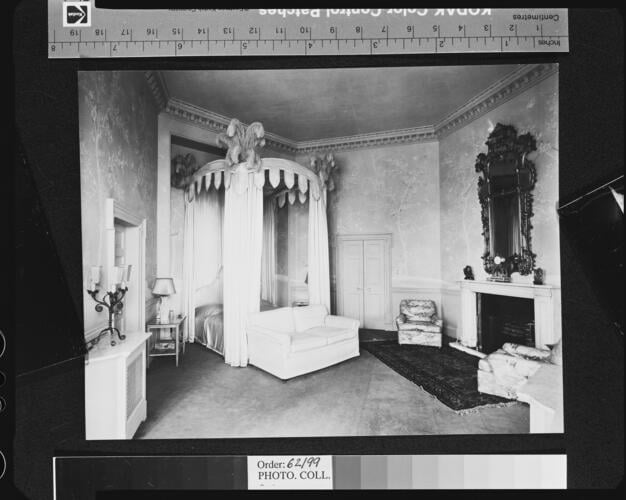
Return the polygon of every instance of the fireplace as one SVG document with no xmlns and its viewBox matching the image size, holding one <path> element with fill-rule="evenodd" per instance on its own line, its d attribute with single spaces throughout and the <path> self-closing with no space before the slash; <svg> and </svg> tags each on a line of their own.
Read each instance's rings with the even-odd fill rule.
<svg viewBox="0 0 626 500">
<path fill-rule="evenodd" d="M 561 337 L 561 320 L 560 287 L 552 285 L 536 285 L 529 283 L 502 283 L 474 280 L 464 280 L 460 282 L 461 316 L 460 331 L 457 332 L 457 341 L 450 344 L 451 346 L 482 358 L 503 338 L 482 340 L 484 352 L 477 350 L 479 343 L 479 328 L 485 331 L 484 322 L 479 320 L 479 315 L 485 317 L 479 304 L 486 296 L 490 296 L 487 301 L 495 300 L 491 296 L 503 297 L 507 299 L 523 299 L 526 303 L 511 303 L 507 305 L 487 305 L 492 309 L 514 313 L 514 322 L 509 319 L 491 319 L 493 329 L 503 331 L 496 326 L 501 322 L 509 340 L 519 344 L 525 343 L 538 348 L 545 348 L 556 343 Z M 530 338 L 530 329 L 533 333 L 532 342 Z M 503 341 L 496 348 L 501 347 Z M 487 317 L 495 315 L 491 313 Z"/>
<path fill-rule="evenodd" d="M 477 349 L 483 353 L 488 354 L 500 348 L 505 342 L 510 342 L 531 347 L 535 347 L 535 335 L 534 304 L 532 299 L 485 293 L 478 293 L 476 298 L 477 306 Z"/>
</svg>

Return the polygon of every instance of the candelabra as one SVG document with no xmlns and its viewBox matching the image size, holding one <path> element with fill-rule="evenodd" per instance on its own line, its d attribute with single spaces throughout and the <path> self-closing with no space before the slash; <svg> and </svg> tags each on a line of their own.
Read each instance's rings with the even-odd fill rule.
<svg viewBox="0 0 626 500">
<path fill-rule="evenodd" d="M 92 340 L 89 343 L 88 350 L 92 348 L 99 342 L 100 338 L 108 333 L 112 335 L 111 342 L 112 347 L 116 345 L 116 341 L 112 334 L 116 333 L 119 340 L 123 340 L 127 337 L 122 334 L 113 324 L 115 314 L 119 312 L 123 309 L 123 298 L 128 290 L 127 286 L 123 288 L 118 288 L 112 292 L 106 292 L 100 300 L 97 298 L 98 290 L 87 290 L 88 294 L 93 298 L 96 303 L 95 310 L 99 312 L 103 311 L 105 306 L 108 310 L 108 326 L 99 332 L 99 334 Z"/>
<path fill-rule="evenodd" d="M 123 301 L 124 297 L 128 290 L 126 283 L 130 278 L 130 274 L 131 266 L 120 266 L 112 269 L 113 273 L 109 275 L 112 283 L 114 281 L 113 274 L 117 277 L 117 283 L 110 288 L 110 290 L 104 293 L 100 300 L 97 296 L 99 292 L 96 285 L 100 280 L 100 272 L 98 266 L 94 266 L 91 271 L 92 275 L 91 287 L 86 291 L 96 303 L 95 310 L 101 313 L 106 307 L 108 311 L 108 326 L 100 331 L 96 337 L 88 342 L 87 350 L 91 350 L 100 340 L 104 335 L 111 334 L 111 346 L 116 346 L 116 341 L 114 335 L 117 334 L 117 338 L 122 341 L 126 338 L 113 323 L 115 314 L 121 312 L 124 306 Z"/>
</svg>

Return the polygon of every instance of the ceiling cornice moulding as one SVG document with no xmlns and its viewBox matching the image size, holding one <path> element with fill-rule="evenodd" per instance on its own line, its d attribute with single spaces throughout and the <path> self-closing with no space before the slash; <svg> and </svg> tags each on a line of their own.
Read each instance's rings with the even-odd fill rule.
<svg viewBox="0 0 626 500">
<path fill-rule="evenodd" d="M 170 98 L 164 110 L 164 111 L 173 116 L 216 133 L 220 133 L 225 132 L 231 120 L 231 118 L 205 109 L 175 98 Z M 296 143 L 280 136 L 266 131 L 265 136 L 266 146 L 272 149 L 286 151 L 292 153 L 297 153 Z M 242 122 L 244 126 L 250 125 Z"/>
<path fill-rule="evenodd" d="M 434 128 L 431 126 L 424 126 L 409 128 L 385 131 L 348 136 L 308 141 L 301 141 L 297 143 L 297 147 L 298 153 L 310 153 L 332 149 L 334 151 L 354 149 L 360 149 L 372 147 L 380 147 L 389 145 L 406 144 L 422 142 L 431 142 L 437 140 Z"/>
<path fill-rule="evenodd" d="M 302 141 L 296 142 L 275 134 L 266 131 L 265 137 L 267 147 L 277 150 L 281 150 L 296 154 L 311 153 L 331 149 L 335 150 L 358 149 L 369 147 L 376 147 L 393 144 L 433 141 L 437 140 L 432 126 L 403 129 L 310 141 Z M 173 116 L 219 134 L 225 131 L 231 119 L 225 116 L 188 103 L 175 98 L 170 98 L 164 111 Z"/>
<path fill-rule="evenodd" d="M 558 64 L 532 64 L 523 66 L 491 85 L 459 108 L 445 117 L 434 125 L 424 126 L 308 141 L 296 141 L 265 131 L 266 147 L 294 154 L 305 154 L 328 150 L 342 150 L 359 149 L 392 145 L 437 141 L 525 91 L 552 75 L 558 72 Z M 146 78 L 155 98 L 162 110 L 177 118 L 217 133 L 225 132 L 231 118 L 188 103 L 179 99 L 170 97 L 163 77 L 159 71 L 146 71 Z"/>
<path fill-rule="evenodd" d="M 168 90 L 163 77 L 160 71 L 146 71 L 144 74 L 147 82 L 155 100 L 160 111 L 164 110 L 170 98 Z"/>
<path fill-rule="evenodd" d="M 455 111 L 448 115 L 435 125 L 435 130 L 439 138 L 444 137 L 495 108 L 524 92 L 541 81 L 558 72 L 558 64 L 532 64 L 522 66 L 502 79 L 487 87 L 484 91 L 477 95 Z"/>
</svg>

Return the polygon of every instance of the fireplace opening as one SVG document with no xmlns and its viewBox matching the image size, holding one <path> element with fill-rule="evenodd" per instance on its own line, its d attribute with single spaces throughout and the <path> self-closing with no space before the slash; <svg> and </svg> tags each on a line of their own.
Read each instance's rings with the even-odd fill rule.
<svg viewBox="0 0 626 500">
<path fill-rule="evenodd" d="M 477 293 L 477 325 L 478 329 L 477 348 L 482 352 L 488 354 L 500 348 L 504 343 L 509 342 L 534 347 L 535 340 L 534 304 L 532 299 L 489 294 Z"/>
</svg>

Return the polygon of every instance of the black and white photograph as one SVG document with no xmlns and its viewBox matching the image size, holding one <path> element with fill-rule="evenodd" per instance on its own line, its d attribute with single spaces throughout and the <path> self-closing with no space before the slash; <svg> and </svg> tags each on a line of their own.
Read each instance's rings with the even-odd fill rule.
<svg viewBox="0 0 626 500">
<path fill-rule="evenodd" d="M 88 350 L 85 367 L 85 436 L 86 440 L 236 438 L 563 433 L 563 396 L 559 202 L 559 66 L 555 63 L 518 64 L 231 70 L 78 71 L 78 86 L 84 334 Z"/>
<path fill-rule="evenodd" d="M 232 495 L 254 491 L 372 491 L 620 489 L 624 473 L 624 216 L 623 9 L 607 8 L 216 9 L 195 5 L 147 5 L 109 0 L 18 0 L 10 15 L 8 171 L 0 185 L 7 188 L 4 239 L 8 298 L 0 302 L 0 429 L 0 499 L 202 498 L 214 491 Z"/>
</svg>

